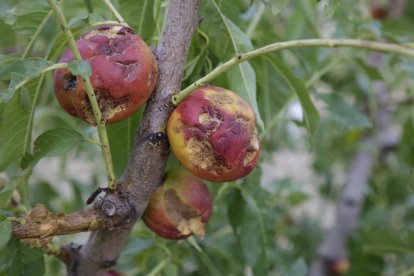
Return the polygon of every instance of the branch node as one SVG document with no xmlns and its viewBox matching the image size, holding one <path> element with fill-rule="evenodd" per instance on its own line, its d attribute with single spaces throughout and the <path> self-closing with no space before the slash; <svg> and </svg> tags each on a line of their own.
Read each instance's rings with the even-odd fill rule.
<svg viewBox="0 0 414 276">
<path fill-rule="evenodd" d="M 116 207 L 114 203 L 108 200 L 104 200 L 101 206 L 101 209 L 106 215 L 110 217 L 114 215 L 116 210 Z"/>
</svg>

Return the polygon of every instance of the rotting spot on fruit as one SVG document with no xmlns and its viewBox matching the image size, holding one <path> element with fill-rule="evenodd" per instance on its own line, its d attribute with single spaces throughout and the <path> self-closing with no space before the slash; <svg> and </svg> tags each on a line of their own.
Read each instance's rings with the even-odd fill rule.
<svg viewBox="0 0 414 276">
<path fill-rule="evenodd" d="M 183 166 L 195 175 L 203 179 L 216 182 L 226 182 L 242 178 L 253 170 L 257 163 L 260 151 L 260 145 L 256 125 L 256 118 L 253 109 L 238 95 L 231 91 L 220 87 L 206 86 L 197 89 L 178 105 L 169 118 L 167 128 L 167 132 L 172 151 Z"/>
<path fill-rule="evenodd" d="M 76 42 L 82 58 L 90 64 L 92 73 L 90 77 L 90 81 L 95 93 L 102 115 L 102 121 L 106 124 L 114 123 L 133 115 L 148 99 L 156 86 L 158 71 L 157 62 L 151 50 L 139 36 L 134 34 L 133 29 L 118 25 L 105 25 L 82 35 Z M 60 68 L 55 71 L 54 78 L 54 83 L 56 98 L 65 111 L 91 124 L 96 125 L 95 118 L 83 82 L 71 75 L 68 69 Z M 70 63 L 74 58 L 71 51 L 67 50 L 58 62 Z"/>
<path fill-rule="evenodd" d="M 204 226 L 209 220 L 212 210 L 212 198 L 207 187 L 203 184 L 201 180 L 182 168 L 180 170 L 168 173 L 163 183 L 155 192 L 150 199 L 149 204 L 143 215 L 143 220 L 149 228 L 161 237 L 175 240 L 188 238 L 189 236 L 194 235 L 203 238 L 205 234 Z"/>
<path fill-rule="evenodd" d="M 77 81 L 77 77 L 69 73 L 70 74 L 63 75 L 62 79 L 62 83 L 63 89 L 67 92 L 71 92 L 75 87 L 76 89 Z"/>
</svg>

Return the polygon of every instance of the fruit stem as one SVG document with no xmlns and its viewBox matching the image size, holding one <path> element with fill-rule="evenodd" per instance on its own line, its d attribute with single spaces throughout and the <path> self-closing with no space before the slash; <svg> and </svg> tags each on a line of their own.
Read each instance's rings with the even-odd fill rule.
<svg viewBox="0 0 414 276">
<path fill-rule="evenodd" d="M 96 96 L 89 78 L 82 77 L 86 92 L 90 101 L 97 127 L 100 140 L 102 144 L 101 146 L 105 163 L 108 181 L 108 186 L 111 190 L 116 188 L 115 176 L 109 142 L 106 129 L 105 122 L 102 121 L 102 114 L 98 104 Z M 68 24 L 63 13 L 59 2 L 55 0 L 48 0 L 49 3 L 53 11 L 57 17 L 61 27 L 66 36 L 69 45 L 76 60 L 82 60 L 81 55 L 77 47 L 76 42 L 71 32 Z"/>
<path fill-rule="evenodd" d="M 108 7 L 119 22 L 123 24 L 126 24 L 126 21 L 124 19 L 113 5 L 110 0 L 103 0 L 103 1 Z"/>
<path fill-rule="evenodd" d="M 342 47 L 349 47 L 360 48 L 393 54 L 398 54 L 408 56 L 414 58 L 414 49 L 400 45 L 391 43 L 354 39 L 304 39 L 302 40 L 296 40 L 273 43 L 246 53 L 240 54 L 236 54 L 236 56 L 215 68 L 215 69 L 203 77 L 193 83 L 172 97 L 172 101 L 174 105 L 177 105 L 193 91 L 198 88 L 203 86 L 241 62 L 272 52 L 295 48 L 312 47 L 327 47 L 331 48 Z"/>
</svg>

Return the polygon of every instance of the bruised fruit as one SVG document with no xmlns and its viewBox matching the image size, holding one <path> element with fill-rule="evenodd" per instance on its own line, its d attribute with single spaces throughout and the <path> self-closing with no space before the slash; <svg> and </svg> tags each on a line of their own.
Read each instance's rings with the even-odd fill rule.
<svg viewBox="0 0 414 276">
<path fill-rule="evenodd" d="M 102 113 L 102 119 L 104 123 L 114 123 L 132 115 L 149 97 L 156 85 L 158 70 L 156 60 L 151 50 L 139 36 L 134 34 L 133 30 L 124 26 L 114 25 L 108 25 L 89 32 L 83 35 L 76 43 L 83 60 L 89 62 L 92 72 L 90 80 Z M 57 69 L 54 75 L 54 84 L 56 97 L 61 106 L 71 115 L 78 117 L 91 124 L 96 124 L 92 109 L 81 77 L 72 75 L 68 69 Z M 69 63 L 74 60 L 71 50 L 67 50 L 58 62 Z"/>
<path fill-rule="evenodd" d="M 201 238 L 205 237 L 204 226 L 208 221 L 212 211 L 212 198 L 207 188 L 200 179 L 196 177 L 184 170 L 179 170 L 168 174 L 163 184 L 155 192 L 151 198 L 148 206 L 143 215 L 143 220 L 148 227 L 161 237 L 168 239 L 176 240 L 185 239 L 193 234 Z"/>
<path fill-rule="evenodd" d="M 169 141 L 173 152 L 182 165 L 195 175 L 203 179 L 216 182 L 224 182 L 239 179 L 252 171 L 258 160 L 260 149 L 256 126 L 256 119 L 254 111 L 240 96 L 229 90 L 213 86 L 206 86 L 196 90 L 180 103 L 169 118 L 167 129 Z"/>
</svg>

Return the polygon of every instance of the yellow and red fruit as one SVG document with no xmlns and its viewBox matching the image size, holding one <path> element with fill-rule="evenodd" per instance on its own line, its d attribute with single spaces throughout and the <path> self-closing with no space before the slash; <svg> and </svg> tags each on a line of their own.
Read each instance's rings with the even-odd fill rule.
<svg viewBox="0 0 414 276">
<path fill-rule="evenodd" d="M 200 179 L 189 173 L 188 171 L 182 169 L 168 174 L 164 182 L 155 192 L 151 198 L 148 206 L 143 215 L 143 220 L 148 227 L 158 235 L 164 238 L 175 240 L 185 239 L 194 234 L 200 238 L 204 237 L 205 232 L 204 228 L 209 219 L 212 212 L 212 198 L 207 187 L 203 183 Z"/>
<path fill-rule="evenodd" d="M 173 152 L 182 165 L 195 175 L 203 179 L 216 182 L 223 182 L 235 180 L 245 176 L 253 170 L 258 160 L 260 147 L 257 131 L 255 114 L 251 107 L 238 95 L 230 90 L 213 86 L 206 86 L 193 91 L 187 98 L 183 100 L 173 112 L 169 119 L 167 129 L 168 138 Z"/>
<path fill-rule="evenodd" d="M 157 79 L 158 69 L 156 60 L 151 50 L 139 36 L 135 34 L 132 29 L 117 25 L 107 25 L 84 34 L 76 43 L 83 60 L 89 62 L 92 72 L 90 79 L 102 114 L 102 120 L 106 123 L 114 123 L 132 115 L 148 99 L 155 87 Z M 54 81 L 55 93 L 58 101 L 65 111 L 91 124 L 96 124 L 88 97 L 82 80 L 80 76 L 73 76 L 68 69 L 57 69 L 54 75 Z M 67 50 L 58 62 L 70 63 L 74 60 L 71 50 Z"/>
</svg>

